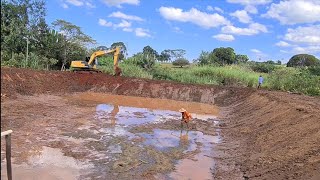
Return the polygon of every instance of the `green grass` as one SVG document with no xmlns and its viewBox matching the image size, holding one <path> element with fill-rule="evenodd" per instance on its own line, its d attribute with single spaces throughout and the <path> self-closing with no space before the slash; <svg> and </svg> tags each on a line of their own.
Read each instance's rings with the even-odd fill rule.
<svg viewBox="0 0 320 180">
<path fill-rule="evenodd" d="M 251 87 L 256 88 L 258 84 L 258 78 L 261 74 L 264 78 L 263 88 L 274 90 L 288 91 L 302 93 L 308 95 L 313 95 L 320 96 L 320 76 L 312 74 L 308 71 L 302 69 L 279 66 L 271 73 L 259 73 L 255 72 L 247 65 L 210 66 L 196 66 L 194 65 L 181 68 L 177 68 L 167 64 L 156 64 L 154 68 L 148 71 L 136 65 L 126 62 L 119 65 L 122 69 L 124 76 L 133 77 L 173 81 L 185 83 L 201 84 L 224 85 L 234 86 Z M 112 62 L 110 64 L 102 66 L 101 70 L 109 74 L 113 74 L 113 67 Z"/>
<path fill-rule="evenodd" d="M 122 72 L 123 76 L 130 77 L 145 78 L 152 79 L 152 75 L 138 66 L 133 64 L 125 63 L 120 63 L 119 66 L 122 70 Z M 113 63 L 110 61 L 111 62 L 102 66 L 99 66 L 99 68 L 102 72 L 113 75 L 114 73 L 113 67 Z"/>
<path fill-rule="evenodd" d="M 241 66 L 232 65 L 232 66 L 217 67 L 209 66 L 195 66 L 180 68 L 164 68 L 160 66 L 156 67 L 153 73 L 155 79 L 160 79 L 171 80 L 186 83 L 211 84 L 218 85 L 226 84 L 224 85 L 237 85 L 242 86 L 253 87 L 260 73 L 256 73 L 249 69 Z"/>
</svg>

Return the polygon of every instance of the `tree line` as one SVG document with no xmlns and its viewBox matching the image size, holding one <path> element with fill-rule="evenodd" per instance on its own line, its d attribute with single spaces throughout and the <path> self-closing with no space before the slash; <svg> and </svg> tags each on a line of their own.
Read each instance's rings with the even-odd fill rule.
<svg viewBox="0 0 320 180">
<path fill-rule="evenodd" d="M 89 36 L 82 32 L 80 27 L 64 20 L 56 20 L 50 26 L 45 22 L 46 12 L 45 1 L 41 0 L 34 1 L 28 0 L 1 0 L 1 65 L 6 65 L 18 67 L 29 67 L 39 69 L 56 69 L 68 67 L 71 60 L 82 59 L 89 51 L 87 47 L 96 43 L 96 41 Z"/>
</svg>

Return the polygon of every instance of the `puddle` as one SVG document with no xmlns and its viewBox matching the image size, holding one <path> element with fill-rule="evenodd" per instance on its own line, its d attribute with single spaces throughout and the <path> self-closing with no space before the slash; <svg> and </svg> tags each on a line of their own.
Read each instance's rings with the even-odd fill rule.
<svg viewBox="0 0 320 180">
<path fill-rule="evenodd" d="M 50 128 L 45 123 L 41 124 L 34 122 L 37 129 L 30 125 L 26 124 L 24 129 L 31 128 L 36 132 L 31 136 L 36 139 L 37 149 L 44 148 L 39 152 L 29 153 L 29 144 L 24 144 L 23 149 L 13 147 L 13 151 L 19 161 L 13 161 L 13 179 L 44 179 L 48 180 L 59 179 L 101 179 L 143 179 L 145 174 L 152 176 L 159 173 L 168 178 L 179 179 L 186 177 L 193 179 L 199 179 L 211 177 L 210 168 L 214 166 L 213 160 L 208 157 L 212 153 L 214 145 L 219 142 L 219 137 L 214 135 L 219 131 L 215 127 L 218 122 L 215 115 L 217 111 L 216 107 L 205 104 L 146 98 L 84 93 L 84 96 L 78 94 L 66 97 L 66 104 L 63 110 L 68 112 L 65 117 L 61 118 L 54 115 L 41 117 L 50 124 Z M 196 118 L 190 131 L 180 130 L 180 121 L 181 115 L 178 111 L 182 106 L 186 109 Z M 1 168 L 1 178 L 6 179 L 6 168 Z M 18 142 L 26 142 L 25 136 L 21 135 Z M 43 132 L 48 133 L 48 139 L 43 139 Z M 124 166 L 119 168 L 116 164 L 121 162 Z M 196 172 L 203 176 L 195 176 L 191 172 Z M 36 114 L 39 110 L 36 109 L 30 113 Z M 22 127 L 18 132 L 24 132 Z M 215 136 L 206 135 L 202 133 L 211 134 Z M 61 149 L 66 153 L 64 156 Z"/>
<path fill-rule="evenodd" d="M 178 147 L 182 148 L 186 146 L 183 152 L 185 153 L 197 150 L 200 150 L 199 153 L 187 159 L 183 159 L 178 161 L 176 165 L 176 170 L 168 176 L 174 179 L 212 179 L 211 169 L 214 165 L 214 162 L 212 158 L 210 158 L 213 148 L 214 144 L 220 142 L 219 136 L 215 136 L 205 135 L 201 132 L 197 131 L 176 131 L 170 130 L 154 129 L 153 133 L 150 134 L 146 133 L 140 133 L 138 134 L 146 139 L 144 144 L 153 146 L 159 150 L 163 151 L 167 150 L 171 148 Z M 200 148 L 198 145 L 200 142 Z"/>
<path fill-rule="evenodd" d="M 137 125 L 139 125 L 149 123 L 157 123 L 162 122 L 166 119 L 176 119 L 180 117 L 180 114 L 177 112 L 165 110 L 161 111 L 159 110 L 155 110 L 144 108 L 140 108 L 123 106 L 108 104 L 99 104 L 96 108 L 96 114 L 95 118 L 106 123 L 108 123 L 112 125 L 118 124 L 126 126 Z"/>
<path fill-rule="evenodd" d="M 73 180 L 78 179 L 80 175 L 84 174 L 85 171 L 93 167 L 92 165 L 86 162 L 80 162 L 73 158 L 72 157 L 64 156 L 60 149 L 58 149 L 47 147 L 43 147 L 43 150 L 36 155 L 29 157 L 28 162 L 24 163 L 20 165 L 12 164 L 13 179 L 34 180 L 44 180 L 42 179 L 51 180 Z M 1 179 L 7 179 L 6 168 L 1 168 Z M 5 162 L 0 166 L 6 167 Z"/>
<path fill-rule="evenodd" d="M 177 111 L 163 110 L 156 110 L 144 108 L 139 108 L 133 107 L 123 106 L 108 104 L 99 104 L 96 108 L 96 113 L 95 118 L 102 122 L 107 123 L 113 125 L 117 124 L 126 126 L 146 124 L 147 123 L 161 123 L 171 119 L 180 119 L 182 114 Z M 216 119 L 216 116 L 210 115 L 204 115 L 191 113 L 193 117 L 201 120 Z"/>
<path fill-rule="evenodd" d="M 102 93 L 86 92 L 84 93 L 76 93 L 70 97 L 70 95 L 65 97 L 67 99 L 71 102 L 75 102 L 77 104 L 83 104 L 84 106 L 89 104 L 112 104 L 130 107 L 144 108 L 162 110 L 178 111 L 182 107 L 188 110 L 192 110 L 193 113 L 198 114 L 202 114 L 217 115 L 220 109 L 216 106 L 202 103 L 190 102 L 179 101 L 166 99 L 161 99 L 141 97 L 130 96 L 116 95 Z"/>
<path fill-rule="evenodd" d="M 210 157 L 213 150 L 214 144 L 219 142 L 219 136 L 204 135 L 201 131 L 197 131 L 153 129 L 151 133 L 133 133 L 129 132 L 129 129 L 136 126 L 161 123 L 172 120 L 180 120 L 181 115 L 178 111 L 154 109 L 139 107 L 133 107 L 109 103 L 104 104 L 98 104 L 95 109 L 95 122 L 102 126 L 100 129 L 95 128 L 98 132 L 103 134 L 100 140 L 108 141 L 110 138 L 119 136 L 126 137 L 129 141 L 133 139 L 139 139 L 142 141 L 139 141 L 144 147 L 151 146 L 155 148 L 159 151 L 167 152 L 174 148 L 182 149 L 183 154 L 191 153 L 191 156 L 185 159 L 176 161 L 175 170 L 166 176 L 175 179 L 185 179 L 186 176 L 189 179 L 211 179 L 212 176 L 211 169 L 214 165 L 214 161 Z M 219 122 L 214 115 L 190 113 L 195 117 L 193 118 L 211 122 L 216 126 Z M 122 149 L 120 145 L 117 144 L 106 147 L 106 153 L 115 154 L 122 154 Z M 94 125 L 92 123 L 90 128 L 81 127 L 81 128 L 90 130 Z M 216 131 L 218 135 L 220 133 L 214 129 L 212 131 Z"/>
<path fill-rule="evenodd" d="M 205 135 L 201 132 L 197 131 L 188 131 L 184 130 L 182 131 L 168 130 L 158 129 L 154 129 L 153 133 L 152 134 L 144 133 L 139 133 L 137 134 L 141 136 L 146 139 L 145 140 L 144 144 L 147 145 L 151 145 L 155 147 L 159 150 L 167 150 L 165 149 L 181 146 L 186 146 L 188 147 L 185 152 L 192 151 L 196 150 L 197 144 L 196 146 L 196 142 L 202 143 L 203 144 L 207 144 L 218 143 L 220 137 L 214 136 Z"/>
<path fill-rule="evenodd" d="M 177 166 L 176 164 L 176 170 L 172 173 L 168 176 L 174 179 L 189 180 L 211 180 L 212 178 L 212 174 L 211 170 L 214 166 L 214 162 L 212 158 L 205 156 L 207 154 L 201 153 L 194 156 L 193 159 L 184 159 L 178 162 Z"/>
</svg>

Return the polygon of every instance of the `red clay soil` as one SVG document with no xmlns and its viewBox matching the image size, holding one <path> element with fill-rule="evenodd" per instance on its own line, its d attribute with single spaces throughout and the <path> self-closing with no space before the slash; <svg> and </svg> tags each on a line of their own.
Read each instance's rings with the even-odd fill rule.
<svg viewBox="0 0 320 180">
<path fill-rule="evenodd" d="M 60 94 L 89 91 L 157 98 L 199 102 L 218 105 L 222 109 L 220 117 L 221 121 L 221 131 L 224 141 L 217 147 L 225 153 L 219 153 L 214 157 L 217 162 L 216 166 L 215 179 L 251 179 L 320 179 L 320 98 L 279 92 L 236 87 L 225 87 L 201 85 L 174 83 L 174 82 L 110 76 L 105 74 L 85 74 L 56 71 L 40 71 L 25 69 L 7 68 L 1 67 L 1 101 L 8 99 L 17 98 L 18 94 L 24 95 L 43 94 Z"/>
</svg>

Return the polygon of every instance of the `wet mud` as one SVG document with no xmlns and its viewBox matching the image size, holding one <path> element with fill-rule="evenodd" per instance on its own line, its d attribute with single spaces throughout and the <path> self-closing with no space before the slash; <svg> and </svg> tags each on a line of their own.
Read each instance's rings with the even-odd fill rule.
<svg viewBox="0 0 320 180">
<path fill-rule="evenodd" d="M 210 157 L 214 150 L 215 144 L 219 143 L 220 138 L 217 125 L 219 121 L 216 116 L 219 111 L 217 107 L 199 103 L 189 103 L 177 101 L 172 101 L 96 93 L 75 93 L 68 96 L 41 95 L 37 96 L 22 96 L 17 100 L 7 101 L 1 104 L 4 111 L 1 114 L 3 118 L 13 117 L 28 122 L 14 128 L 13 141 L 13 163 L 14 177 L 36 177 L 48 179 L 95 179 L 153 179 L 159 179 L 160 174 L 162 179 L 180 179 L 184 177 L 195 179 L 211 178 L 214 165 L 214 160 Z M 177 111 L 182 107 L 189 109 L 194 118 L 188 129 L 185 125 L 181 127 L 181 114 Z M 2 155 L 2 167 L 6 166 Z M 31 107 L 25 108 L 29 103 L 33 103 Z M 6 175 L 4 167 L 1 174 Z M 200 173 L 189 173 L 195 170 Z M 206 111 L 201 111 L 202 107 Z"/>
<path fill-rule="evenodd" d="M 56 71 L 46 71 L 1 67 L 1 132 L 12 128 L 12 149 L 14 177 L 46 179 L 56 179 L 62 176 L 71 179 L 133 179 L 208 179 L 209 173 L 214 180 L 261 179 L 320 179 L 320 98 L 315 97 L 243 87 L 201 85 L 123 77 L 115 77 L 104 74 L 84 74 Z M 181 132 L 178 110 L 183 107 L 195 115 L 188 129 L 184 126 Z M 1 180 L 5 175 L 5 145 L 2 138 L 1 145 Z M 58 157 L 59 162 L 53 160 L 52 156 Z M 197 170 L 202 164 L 206 167 Z M 64 159 L 69 168 L 63 164 Z M 209 135 L 210 141 L 206 140 Z"/>
</svg>

